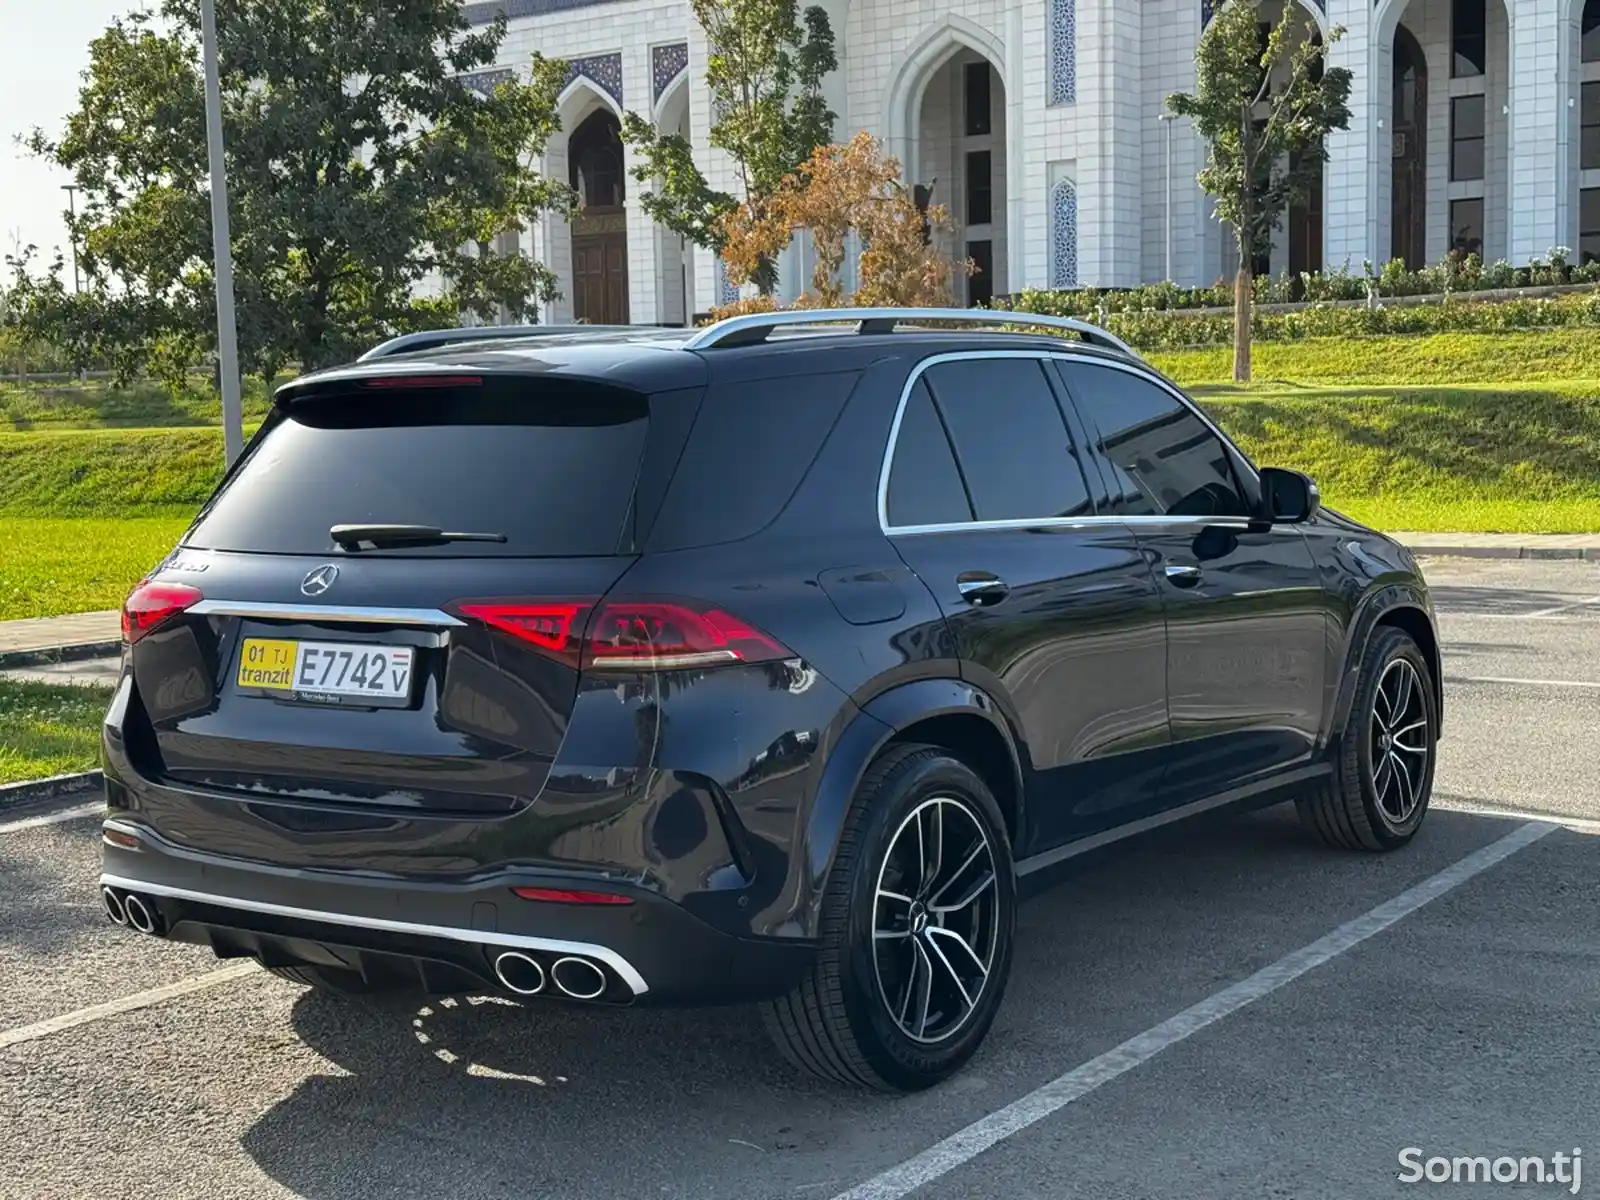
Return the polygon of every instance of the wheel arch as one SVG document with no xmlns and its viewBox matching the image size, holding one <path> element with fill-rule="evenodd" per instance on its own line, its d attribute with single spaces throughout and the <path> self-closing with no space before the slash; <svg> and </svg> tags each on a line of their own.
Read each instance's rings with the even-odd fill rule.
<svg viewBox="0 0 1600 1200">
<path fill-rule="evenodd" d="M 839 736 L 823 770 L 805 826 L 801 860 L 806 875 L 803 923 L 809 932 L 817 929 L 818 907 L 836 856 L 839 838 L 862 777 L 886 746 L 922 742 L 949 750 L 983 778 L 998 802 L 1014 847 L 1026 836 L 1027 818 L 1024 802 L 1024 760 L 1010 727 L 996 702 L 975 685 L 957 679 L 924 679 L 898 685 L 867 702 Z"/>
<path fill-rule="evenodd" d="M 1380 628 L 1397 628 L 1408 634 L 1418 645 L 1427 660 L 1437 713 L 1442 727 L 1444 709 L 1442 659 L 1437 631 L 1427 596 L 1420 588 L 1407 584 L 1385 586 L 1362 600 L 1350 625 L 1343 653 L 1341 683 L 1329 730 L 1330 740 L 1343 732 L 1350 718 L 1362 663 L 1372 638 Z"/>
</svg>

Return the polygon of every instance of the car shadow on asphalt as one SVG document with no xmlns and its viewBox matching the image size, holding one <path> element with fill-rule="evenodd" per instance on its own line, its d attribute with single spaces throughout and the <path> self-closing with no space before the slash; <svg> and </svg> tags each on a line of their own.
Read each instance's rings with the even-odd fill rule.
<svg viewBox="0 0 1600 1200">
<path fill-rule="evenodd" d="M 1386 856 L 1337 854 L 1318 845 L 1281 809 L 1175 833 L 1075 875 L 1022 906 L 1015 968 L 1000 1017 L 979 1057 L 955 1081 L 917 1097 L 892 1098 L 836 1088 L 797 1074 L 773 1051 L 754 1009 L 620 1010 L 480 997 L 367 1002 L 307 991 L 292 1008 L 293 1031 L 333 1069 L 303 1080 L 244 1134 L 242 1146 L 268 1176 L 307 1200 L 402 1196 L 828 1195 L 929 1143 L 1348 921 L 1507 832 L 1516 823 L 1440 812 L 1408 851 Z M 844 1172 L 831 1191 L 816 1182 Z"/>
</svg>

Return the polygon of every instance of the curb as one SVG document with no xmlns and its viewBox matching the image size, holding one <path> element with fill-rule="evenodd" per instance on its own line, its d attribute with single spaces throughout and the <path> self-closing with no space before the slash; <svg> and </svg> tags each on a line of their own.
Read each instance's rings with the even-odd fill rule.
<svg viewBox="0 0 1600 1200">
<path fill-rule="evenodd" d="M 82 661 L 110 656 L 121 651 L 121 640 L 82 643 L 22 650 L 0 650 L 0 670 Z"/>
<path fill-rule="evenodd" d="M 1533 560 L 1600 561 L 1600 549 L 1583 547 L 1503 546 L 1455 546 L 1440 544 L 1408 543 L 1407 548 L 1416 556 L 1486 559 Z"/>
<path fill-rule="evenodd" d="M 101 770 L 67 774 L 36 780 L 0 785 L 0 811 L 29 805 L 66 796 L 88 793 L 101 785 L 103 778 Z"/>
</svg>

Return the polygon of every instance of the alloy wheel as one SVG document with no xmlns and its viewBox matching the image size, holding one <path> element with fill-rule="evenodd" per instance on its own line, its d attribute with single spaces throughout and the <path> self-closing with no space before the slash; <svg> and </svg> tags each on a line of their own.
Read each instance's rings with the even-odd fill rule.
<svg viewBox="0 0 1600 1200">
<path fill-rule="evenodd" d="M 1375 800 L 1386 819 L 1396 825 L 1404 824 L 1415 812 L 1422 799 L 1431 755 L 1430 725 L 1422 682 L 1414 665 L 1406 658 L 1395 658 L 1385 667 L 1374 695 L 1369 752 L 1369 772 Z"/>
<path fill-rule="evenodd" d="M 944 1042 L 962 1029 L 977 1010 L 995 961 L 1001 916 L 993 846 L 981 818 L 964 802 L 952 797 L 936 797 L 921 802 L 897 827 L 879 873 L 874 897 L 873 956 L 880 996 L 888 1013 L 902 1033 L 923 1045 Z"/>
</svg>

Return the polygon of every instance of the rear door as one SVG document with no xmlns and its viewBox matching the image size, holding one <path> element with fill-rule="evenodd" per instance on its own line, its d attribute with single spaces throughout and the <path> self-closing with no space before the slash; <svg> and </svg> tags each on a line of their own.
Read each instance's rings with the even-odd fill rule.
<svg viewBox="0 0 1600 1200">
<path fill-rule="evenodd" d="M 1031 770 L 1025 855 L 1140 815 L 1155 805 L 1166 740 L 1164 641 L 1160 603 L 1150 571 L 1130 531 L 1118 521 L 1098 517 L 1071 431 L 1038 357 L 1011 351 L 940 356 L 922 365 L 905 395 L 884 494 L 885 529 L 905 561 L 932 590 L 954 635 L 964 674 L 1006 706 Z"/>
<path fill-rule="evenodd" d="M 152 733 L 138 766 L 154 778 L 259 797 L 288 796 L 459 813 L 510 812 L 535 798 L 564 735 L 577 687 L 577 667 L 491 629 L 507 621 L 544 631 L 555 646 L 633 562 L 635 492 L 650 423 L 646 396 L 570 381 L 484 377 L 443 386 L 348 389 L 282 406 L 152 583 L 156 604 L 176 602 L 184 611 L 136 639 L 131 650 L 133 681 Z M 338 544 L 329 531 L 340 525 L 423 525 L 471 539 Z"/>
<path fill-rule="evenodd" d="M 1063 358 L 1056 364 L 1094 439 L 1095 456 L 1107 481 L 1114 508 L 1128 523 L 1154 562 L 1168 625 L 1167 671 L 1173 746 L 1163 803 L 1176 807 L 1311 761 L 1321 723 L 1327 630 L 1321 577 L 1300 527 L 1253 524 L 1237 465 L 1217 431 L 1176 392 L 1143 371 L 1080 358 Z"/>
</svg>

